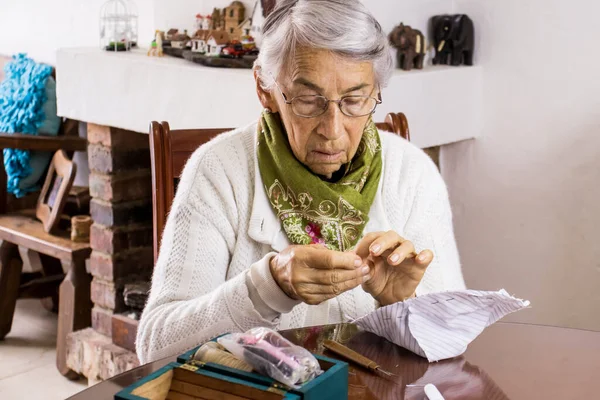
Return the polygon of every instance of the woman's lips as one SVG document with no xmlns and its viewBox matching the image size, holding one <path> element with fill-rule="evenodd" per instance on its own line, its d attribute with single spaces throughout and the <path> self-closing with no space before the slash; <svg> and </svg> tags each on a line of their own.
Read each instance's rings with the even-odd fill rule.
<svg viewBox="0 0 600 400">
<path fill-rule="evenodd" d="M 314 150 L 311 151 L 314 161 L 318 162 L 329 163 L 333 163 L 340 162 L 344 155 L 344 151 L 320 151 Z"/>
</svg>

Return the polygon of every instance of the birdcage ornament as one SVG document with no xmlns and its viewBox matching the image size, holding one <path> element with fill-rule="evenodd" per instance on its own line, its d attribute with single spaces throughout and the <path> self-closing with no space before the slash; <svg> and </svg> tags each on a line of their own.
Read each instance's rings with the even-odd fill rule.
<svg viewBox="0 0 600 400">
<path fill-rule="evenodd" d="M 108 0 L 102 7 L 100 13 L 100 45 L 102 49 L 110 51 L 126 51 L 137 45 L 138 37 L 138 16 L 136 4 L 131 0 Z"/>
</svg>

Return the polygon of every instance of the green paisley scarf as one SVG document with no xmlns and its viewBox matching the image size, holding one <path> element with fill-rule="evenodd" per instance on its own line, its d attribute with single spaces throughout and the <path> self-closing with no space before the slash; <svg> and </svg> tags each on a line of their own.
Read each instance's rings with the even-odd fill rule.
<svg viewBox="0 0 600 400">
<path fill-rule="evenodd" d="M 278 114 L 264 111 L 258 125 L 258 144 L 257 153 L 259 168 L 268 198 L 290 242 L 303 245 L 320 243 L 333 250 L 345 251 L 353 248 L 362 236 L 363 229 L 368 221 L 368 214 L 376 193 L 382 170 L 381 144 L 376 126 L 370 119 L 366 125 L 358 150 L 351 162 L 343 166 L 345 174 L 335 182 L 328 182 L 313 173 L 296 159 L 290 147 L 285 130 Z"/>
</svg>

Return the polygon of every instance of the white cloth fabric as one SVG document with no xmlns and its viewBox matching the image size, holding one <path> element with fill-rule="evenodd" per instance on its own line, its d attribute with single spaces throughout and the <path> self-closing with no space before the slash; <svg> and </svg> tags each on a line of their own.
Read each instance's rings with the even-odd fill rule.
<svg viewBox="0 0 600 400">
<path fill-rule="evenodd" d="M 375 309 L 374 299 L 359 287 L 317 306 L 310 306 L 288 298 L 269 273 L 269 258 L 290 244 L 269 204 L 258 168 L 256 156 L 256 123 L 220 135 L 194 152 L 184 169 L 164 231 L 159 257 L 154 270 L 149 299 L 139 324 L 136 345 L 138 357 L 142 363 L 181 353 L 222 333 L 245 330 L 258 326 L 282 329 L 339 322 L 364 316 Z M 444 290 L 465 289 L 452 227 L 452 217 L 445 184 L 431 159 L 419 149 L 398 136 L 388 132 L 380 132 L 383 152 L 383 174 L 364 232 L 394 230 L 413 242 L 417 250 L 430 249 L 436 254 L 417 290 L 417 295 Z"/>
<path fill-rule="evenodd" d="M 376 334 L 427 359 L 431 362 L 455 357 L 464 353 L 469 345 L 484 329 L 510 313 L 515 312 L 529 306 L 529 302 L 511 296 L 503 289 L 496 292 L 469 290 L 433 293 L 383 307 L 353 322 L 366 330 Z"/>
</svg>

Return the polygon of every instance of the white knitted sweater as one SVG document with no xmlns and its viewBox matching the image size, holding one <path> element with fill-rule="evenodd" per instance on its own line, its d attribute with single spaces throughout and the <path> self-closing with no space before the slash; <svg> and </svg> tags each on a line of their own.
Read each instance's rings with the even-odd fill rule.
<svg viewBox="0 0 600 400">
<path fill-rule="evenodd" d="M 256 123 L 247 127 L 223 134 L 196 150 L 185 167 L 163 235 L 159 258 L 155 267 L 149 299 L 139 324 L 136 344 L 138 357 L 142 363 L 181 353 L 225 332 L 242 331 L 258 326 L 282 329 L 338 322 L 357 318 L 375 309 L 375 301 L 359 287 L 317 306 L 311 306 L 291 300 L 279 288 L 269 272 L 268 261 L 271 255 L 290 245 L 267 199 L 256 159 Z M 383 173 L 365 231 L 394 230 L 414 243 L 417 250 L 431 249 L 435 256 L 417 290 L 417 295 L 444 290 L 464 289 L 464 284 L 452 227 L 452 217 L 445 184 L 430 158 L 419 149 L 398 136 L 388 132 L 380 132 L 383 152 Z"/>
</svg>

